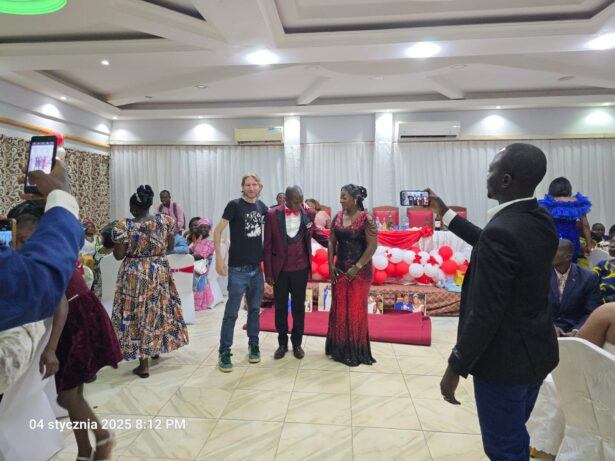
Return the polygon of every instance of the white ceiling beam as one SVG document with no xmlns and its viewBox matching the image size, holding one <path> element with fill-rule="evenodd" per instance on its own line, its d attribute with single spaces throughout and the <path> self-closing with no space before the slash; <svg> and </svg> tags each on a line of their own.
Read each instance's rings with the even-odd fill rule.
<svg viewBox="0 0 615 461">
<path fill-rule="evenodd" d="M 183 43 L 207 49 L 216 49 L 224 46 L 223 38 L 205 21 L 182 14 L 154 4 L 136 0 L 95 0 L 105 7 L 101 8 L 102 20 L 111 24 L 118 25 L 131 29 Z"/>
<path fill-rule="evenodd" d="M 125 105 L 146 100 L 145 95 L 155 95 L 170 91 L 179 90 L 183 88 L 190 88 L 199 85 L 208 85 L 216 82 L 259 73 L 276 71 L 290 67 L 283 64 L 283 66 L 267 67 L 268 68 L 254 66 L 250 67 L 243 66 L 227 67 L 215 67 L 191 73 L 179 75 L 161 79 L 150 83 L 143 84 L 139 84 L 107 96 L 107 101 L 115 106 Z"/>
<path fill-rule="evenodd" d="M 212 25 L 229 44 L 247 47 L 261 47 L 274 48 L 276 40 L 272 31 L 273 25 L 263 10 L 259 1 L 253 0 L 191 0 L 193 5 L 206 20 L 208 24 Z"/>
<path fill-rule="evenodd" d="M 433 75 L 426 78 L 433 90 L 434 90 L 450 99 L 456 100 L 459 99 L 464 99 L 465 95 L 464 91 L 457 87 L 449 80 L 445 77 L 440 75 Z"/>
<path fill-rule="evenodd" d="M 95 97 L 50 76 L 36 71 L 21 71 L 1 75 L 3 79 L 19 85 L 42 93 L 55 98 L 59 99 L 64 95 L 67 99 L 66 103 L 109 118 L 120 113 L 119 109 Z"/>
<path fill-rule="evenodd" d="M 297 105 L 308 105 L 316 99 L 321 95 L 324 89 L 331 79 L 329 77 L 321 76 L 316 78 L 316 80 L 311 83 L 309 87 L 305 89 L 297 99 Z"/>
</svg>

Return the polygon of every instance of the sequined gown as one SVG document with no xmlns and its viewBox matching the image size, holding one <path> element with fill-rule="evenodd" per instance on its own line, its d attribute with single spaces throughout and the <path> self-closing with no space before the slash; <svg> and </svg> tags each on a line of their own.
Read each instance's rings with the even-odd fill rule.
<svg viewBox="0 0 615 461">
<path fill-rule="evenodd" d="M 371 262 L 360 269 L 354 279 L 350 282 L 345 275 L 341 275 L 333 286 L 332 304 L 329 319 L 329 323 L 326 344 L 326 354 L 330 356 L 335 360 L 351 366 L 357 366 L 361 364 L 373 364 L 375 360 L 371 354 L 369 338 L 367 310 L 368 297 L 372 279 L 372 266 Z M 367 234 L 371 232 L 376 233 L 376 229 L 367 212 L 362 212 L 350 226 L 343 226 L 343 216 L 341 212 L 335 217 L 332 228 L 337 240 L 336 254 L 337 258 L 336 267 L 344 273 L 359 260 L 367 247 Z"/>
</svg>

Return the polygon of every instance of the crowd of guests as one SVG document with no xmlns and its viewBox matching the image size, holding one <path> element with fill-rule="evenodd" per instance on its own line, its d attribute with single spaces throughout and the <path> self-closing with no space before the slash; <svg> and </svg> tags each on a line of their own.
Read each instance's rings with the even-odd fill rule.
<svg viewBox="0 0 615 461">
<path fill-rule="evenodd" d="M 243 298 L 247 306 L 248 361 L 260 362 L 259 317 L 265 282 L 273 288 L 278 346 L 273 358 L 282 360 L 289 349 L 289 332 L 293 356 L 302 360 L 306 287 L 310 271 L 312 238 L 328 248 L 332 296 L 325 355 L 348 366 L 373 365 L 367 318 L 368 295 L 372 280 L 372 258 L 377 246 L 377 226 L 363 205 L 368 190 L 352 183 L 340 188 L 341 211 L 332 218 L 315 199 L 304 200 L 302 189 L 293 185 L 277 196 L 277 204 L 268 208 L 259 198 L 264 186 L 258 175 L 250 172 L 241 179 L 241 196 L 228 202 L 210 240 L 211 220 L 195 217 L 187 223 L 181 205 L 172 201 L 170 191 L 162 191 L 156 213 L 151 213 L 155 194 L 150 186 L 140 186 L 129 199 L 131 217 L 112 222 L 99 231 L 92 221 L 77 222 L 78 206 L 70 191 L 61 160 L 50 175 L 30 174 L 41 194 L 38 202 L 26 201 L 10 212 L 17 221 L 16 250 L 2 249 L 0 257 L 4 268 L 0 280 L 8 292 L 0 294 L 0 396 L 12 387 L 31 364 L 46 327 L 50 332 L 38 360 L 43 378 L 54 376 L 60 406 L 66 408 L 72 421 L 98 421 L 82 392 L 85 384 L 96 379 L 97 372 L 104 366 L 116 367 L 121 360 L 140 360 L 133 374 L 148 379 L 151 360 L 188 344 L 188 333 L 167 255 L 177 251 L 195 256 L 193 292 L 197 311 L 211 307 L 213 298 L 208 276 L 213 258 L 218 275 L 228 277 L 228 295 L 220 332 L 218 370 L 231 373 L 234 329 Z M 606 348 L 615 344 L 615 235 L 599 223 L 589 226 L 590 199 L 578 193 L 572 196 L 572 186 L 566 178 L 554 179 L 544 200 L 533 199 L 534 191 L 546 172 L 546 156 L 534 146 L 515 143 L 497 154 L 490 166 L 487 193 L 501 204 L 489 212 L 490 221 L 483 230 L 454 213 L 428 188 L 430 208 L 441 216 L 449 229 L 474 247 L 462 294 L 459 333 L 440 386 L 445 401 L 454 404 L 459 378 L 473 373 L 477 407 L 485 450 L 492 459 L 503 459 L 502 454 L 517 453 L 522 460 L 529 447 L 525 426 L 542 380 L 557 364 L 557 336 L 578 336 Z M 93 447 L 85 430 L 75 430 L 79 459 L 109 459 L 115 442 L 114 434 L 97 426 Z M 110 253 L 121 261 L 110 320 L 96 295 L 100 290 L 100 260 Z M 609 256 L 590 272 L 580 263 L 596 245 L 608 248 Z M 222 233 L 228 226 L 230 235 L 228 263 L 222 251 Z M 88 287 L 76 261 L 93 273 L 92 290 Z M 293 330 L 288 332 L 288 300 L 290 296 Z"/>
</svg>

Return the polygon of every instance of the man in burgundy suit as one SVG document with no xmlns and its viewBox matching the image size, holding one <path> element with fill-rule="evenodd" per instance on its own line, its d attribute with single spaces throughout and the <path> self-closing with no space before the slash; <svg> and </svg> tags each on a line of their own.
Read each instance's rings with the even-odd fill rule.
<svg viewBox="0 0 615 461">
<path fill-rule="evenodd" d="M 299 359 L 304 358 L 304 352 L 301 346 L 304 327 L 306 287 L 311 266 L 311 241 L 312 237 L 324 246 L 328 246 L 328 237 L 313 225 L 315 210 L 303 207 L 303 194 L 301 188 L 294 186 L 286 189 L 285 204 L 269 209 L 265 219 L 264 248 L 264 261 L 266 282 L 273 286 L 275 305 L 275 322 L 278 333 L 279 347 L 274 355 L 275 360 L 283 358 L 288 349 L 288 299 L 290 294 L 293 323 L 291 338 L 294 356 Z"/>
</svg>

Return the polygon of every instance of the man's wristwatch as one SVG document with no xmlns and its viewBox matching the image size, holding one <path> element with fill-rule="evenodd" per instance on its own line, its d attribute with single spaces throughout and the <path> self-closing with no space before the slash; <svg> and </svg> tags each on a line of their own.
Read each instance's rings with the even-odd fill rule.
<svg viewBox="0 0 615 461">
<path fill-rule="evenodd" d="M 358 269 L 360 270 L 363 266 L 360 262 L 358 262 L 354 264 L 357 268 Z"/>
</svg>

